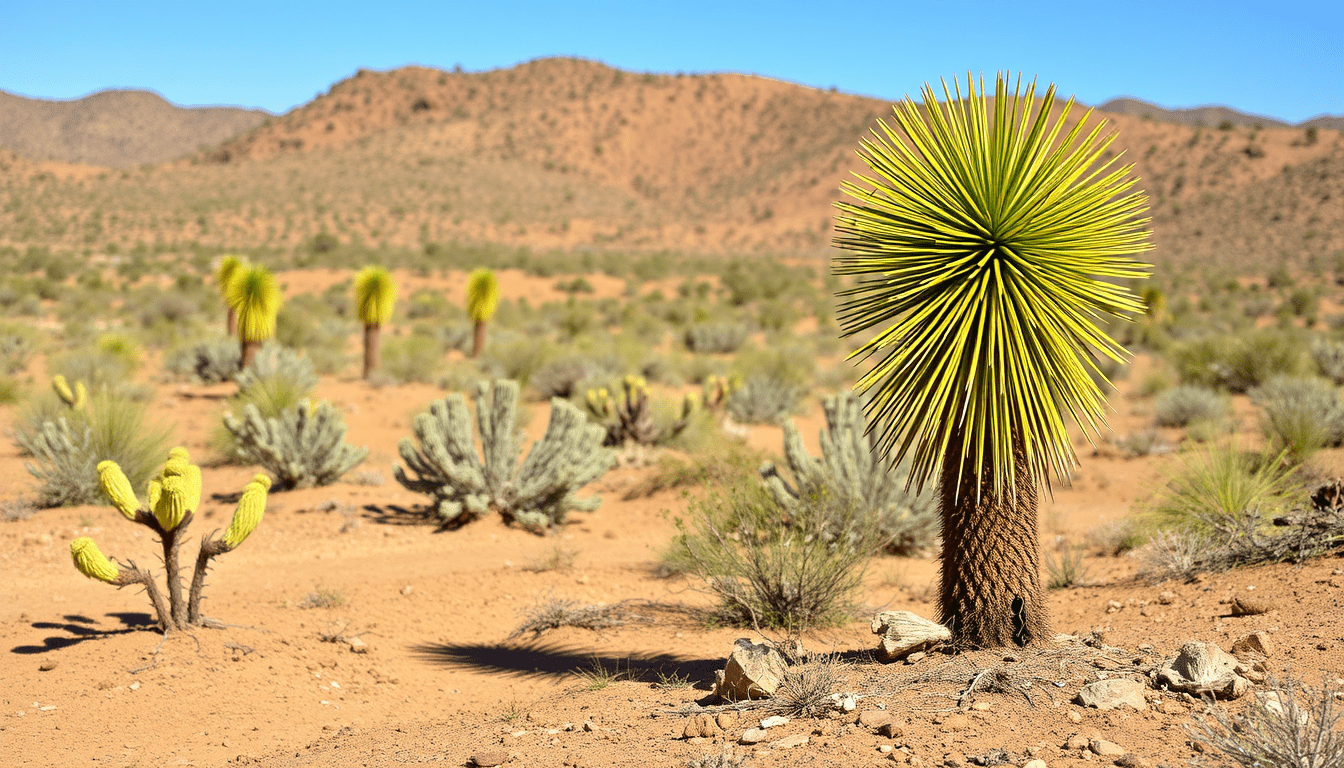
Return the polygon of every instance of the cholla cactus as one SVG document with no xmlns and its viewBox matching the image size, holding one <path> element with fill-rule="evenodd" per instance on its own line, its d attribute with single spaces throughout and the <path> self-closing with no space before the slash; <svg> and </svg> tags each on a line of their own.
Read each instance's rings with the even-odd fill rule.
<svg viewBox="0 0 1344 768">
<path fill-rule="evenodd" d="M 237 330 L 240 342 L 240 368 L 245 369 L 251 362 L 262 342 L 271 337 L 275 331 L 276 318 L 281 301 L 280 291 L 271 272 L 262 266 L 241 267 L 226 286 L 226 300 L 229 307 L 237 314 Z"/>
<path fill-rule="evenodd" d="M 275 476 L 277 489 L 285 489 L 329 485 L 367 458 L 368 447 L 357 448 L 344 442 L 346 426 L 339 410 L 325 401 L 312 406 L 306 398 L 277 417 L 265 418 L 254 404 L 245 405 L 241 419 L 228 412 L 223 417 L 225 426 L 233 436 L 239 457 L 248 463 L 260 464 Z"/>
<path fill-rule="evenodd" d="M 798 516 L 801 506 L 825 495 L 852 509 L 876 515 L 884 548 L 894 554 L 909 554 L 928 546 L 933 539 L 939 523 L 933 489 L 917 493 L 906 490 L 907 466 L 893 467 L 874 450 L 874 438 L 865 434 L 865 423 L 859 398 L 846 394 L 827 398 L 822 402 L 828 429 L 820 435 L 821 459 L 808 455 L 799 431 L 791 419 L 784 421 L 784 451 L 797 487 L 786 483 L 772 462 L 765 462 L 760 472 L 773 498 L 791 516 Z"/>
<path fill-rule="evenodd" d="M 586 400 L 590 412 L 605 425 L 606 431 L 604 445 L 614 447 L 630 442 L 642 445 L 653 445 L 665 442 L 680 434 L 687 426 L 696 408 L 696 397 L 689 395 L 683 400 L 680 418 L 671 424 L 661 427 L 655 421 L 647 384 L 643 377 L 625 376 L 622 383 L 623 396 L 613 399 L 605 388 L 588 391 Z"/>
<path fill-rule="evenodd" d="M 475 325 L 471 357 L 478 357 L 484 347 L 486 339 L 486 327 L 495 314 L 500 296 L 499 284 L 492 270 L 478 269 L 471 273 L 468 279 L 466 304 L 468 315 Z"/>
<path fill-rule="evenodd" d="M 743 386 L 740 377 L 727 377 L 716 375 L 711 375 L 705 378 L 703 385 L 702 401 L 706 410 L 717 411 L 725 407 L 729 396 Z"/>
<path fill-rule="evenodd" d="M 380 328 L 391 320 L 397 296 L 397 287 L 388 271 L 379 267 L 368 267 L 357 274 L 354 281 L 357 315 L 365 327 L 363 377 L 367 378 L 379 366 Z"/>
<path fill-rule="evenodd" d="M 552 399 L 550 421 L 544 437 L 534 445 L 520 465 L 522 434 L 516 422 L 519 387 L 515 381 L 499 380 L 492 384 L 479 383 L 475 399 L 482 451 L 479 455 L 473 442 L 471 424 L 464 398 L 458 392 L 431 404 L 429 413 L 417 416 L 413 426 L 418 446 L 408 438 L 401 439 L 398 451 L 414 477 L 397 465 L 393 474 L 405 488 L 432 496 L 445 526 L 459 526 L 495 510 L 505 519 L 539 533 L 564 521 L 569 510 L 591 511 L 601 503 L 598 497 L 579 498 L 576 491 L 604 474 L 613 464 L 611 452 L 602 447 L 604 429 L 589 422 L 579 410 L 564 400 Z"/>
<path fill-rule="evenodd" d="M 53 389 L 59 398 L 72 410 L 79 410 L 83 408 L 87 400 L 87 389 L 82 381 L 76 381 L 73 390 L 63 375 L 55 375 L 52 380 Z"/>
<path fill-rule="evenodd" d="M 97 468 L 99 485 L 120 513 L 129 520 L 150 528 L 160 540 L 167 577 L 168 599 L 164 598 L 152 574 L 136 568 L 133 562 L 120 564 L 105 557 L 91 538 L 79 537 L 70 544 L 75 567 L 86 576 L 120 587 L 135 584 L 143 586 L 154 605 L 161 627 L 165 632 L 204 623 L 199 611 L 204 579 L 211 558 L 237 548 L 260 522 L 270 481 L 265 475 L 258 475 L 244 489 L 234 520 L 221 539 L 212 534 L 203 538 L 189 595 L 184 595 L 180 576 L 179 551 L 181 541 L 199 506 L 202 496 L 200 468 L 191 464 L 185 448 L 174 448 L 158 477 L 149 482 L 147 506 L 140 505 L 129 480 L 115 461 L 102 461 Z"/>
</svg>

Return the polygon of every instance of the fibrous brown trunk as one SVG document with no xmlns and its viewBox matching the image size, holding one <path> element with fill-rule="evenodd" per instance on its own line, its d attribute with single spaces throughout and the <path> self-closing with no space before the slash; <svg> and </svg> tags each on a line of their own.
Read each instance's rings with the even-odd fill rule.
<svg viewBox="0 0 1344 768">
<path fill-rule="evenodd" d="M 940 609 L 942 623 L 952 631 L 954 647 L 981 648 L 1027 645 L 1046 639 L 1048 630 L 1046 606 L 1040 583 L 1037 520 L 1038 497 L 1028 471 L 1025 452 L 1020 440 L 1015 441 L 1014 457 L 1017 491 L 1005 490 L 1002 497 L 995 493 L 992 465 L 977 466 L 973 458 L 961 466 L 961 433 L 954 433 L 944 456 L 940 490 L 942 536 Z"/>
<path fill-rule="evenodd" d="M 192 518 L 192 513 L 188 512 L 176 528 L 170 531 L 163 530 L 161 526 L 157 526 L 162 545 L 168 591 L 168 596 L 172 618 L 176 627 L 181 628 L 188 626 L 188 605 L 183 593 L 183 587 L 180 575 L 179 552 L 181 539 Z"/>
<path fill-rule="evenodd" d="M 478 357 L 483 350 L 486 339 L 486 322 L 476 322 L 474 329 L 473 345 L 471 355 L 472 359 Z"/>
<path fill-rule="evenodd" d="M 246 369 L 253 361 L 261 345 L 261 342 L 245 341 L 240 341 L 240 371 Z"/>
<path fill-rule="evenodd" d="M 214 557 L 228 550 L 227 546 L 220 540 L 208 537 L 203 537 L 197 560 L 189 594 L 187 613 L 187 620 L 190 625 L 201 624 L 200 607 L 203 588 L 210 560 Z"/>
<path fill-rule="evenodd" d="M 237 335 L 237 318 L 235 310 L 230 306 L 226 308 L 226 322 L 227 332 L 230 337 Z"/>
<path fill-rule="evenodd" d="M 364 359 L 363 376 L 366 380 L 380 365 L 380 329 L 379 325 L 366 325 L 364 336 Z"/>
</svg>

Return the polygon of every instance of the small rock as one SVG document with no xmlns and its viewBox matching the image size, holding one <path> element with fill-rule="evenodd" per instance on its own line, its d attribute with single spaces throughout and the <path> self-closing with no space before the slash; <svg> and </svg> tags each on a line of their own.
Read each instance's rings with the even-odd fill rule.
<svg viewBox="0 0 1344 768">
<path fill-rule="evenodd" d="M 777 748 L 791 748 L 803 746 L 809 743 L 810 737 L 803 734 L 795 734 L 797 735 L 788 736 L 772 742 L 771 746 Z"/>
<path fill-rule="evenodd" d="M 1274 603 L 1265 597 L 1241 596 L 1232 598 L 1231 607 L 1231 615 L 1236 616 L 1248 616 L 1264 614 L 1274 609 Z"/>
<path fill-rule="evenodd" d="M 1075 700 L 1083 706 L 1106 710 L 1112 710 L 1127 706 L 1138 711 L 1144 711 L 1148 709 L 1144 696 L 1147 686 L 1137 680 L 1126 678 L 1112 678 L 1084 685 Z"/>
<path fill-rule="evenodd" d="M 915 652 L 922 651 L 951 639 L 951 632 L 944 626 L 907 611 L 885 611 L 875 614 L 870 626 L 873 633 L 882 636 L 877 651 L 879 661 L 888 662 L 899 660 Z"/>
<path fill-rule="evenodd" d="M 1062 748 L 1069 750 L 1080 750 L 1088 748 L 1093 738 L 1083 734 L 1074 734 L 1065 741 Z"/>
<path fill-rule="evenodd" d="M 906 664 L 914 664 L 926 657 L 926 653 L 922 651 L 917 651 L 910 654 L 904 660 Z"/>
<path fill-rule="evenodd" d="M 1215 645 L 1197 642 L 1189 642 L 1182 646 L 1179 656 L 1157 671 L 1157 680 L 1173 690 L 1197 696 L 1212 694 L 1217 698 L 1234 699 L 1244 695 L 1250 689 L 1250 682 L 1236 672 L 1241 662 Z"/>
<path fill-rule="evenodd" d="M 44 672 L 54 670 L 57 666 L 57 662 L 53 661 L 47 661 L 39 664 L 39 671 Z"/>
<path fill-rule="evenodd" d="M 413 589 L 411 585 L 406 585 L 401 588 L 400 593 L 404 596 L 408 596 L 412 593 Z"/>
<path fill-rule="evenodd" d="M 839 702 L 839 708 L 845 712 L 854 712 L 857 708 L 857 698 L 852 695 L 846 695 L 841 698 Z"/>
<path fill-rule="evenodd" d="M 984 712 L 992 709 L 992 704 L 987 701 L 978 701 L 970 705 L 972 710 Z"/>
<path fill-rule="evenodd" d="M 739 739 L 740 743 L 748 745 L 757 744 L 764 741 L 768 736 L 767 732 L 763 729 L 759 728 L 752 728 L 745 731 Z"/>
<path fill-rule="evenodd" d="M 735 729 L 739 721 L 738 713 L 730 711 L 726 711 L 718 714 L 715 721 L 719 728 L 725 731 Z"/>
<path fill-rule="evenodd" d="M 716 673 L 715 693 L 721 700 L 736 701 L 764 698 L 773 695 L 783 678 L 786 666 L 785 660 L 778 650 L 766 644 L 757 644 L 746 638 L 735 640 L 734 647 L 724 669 Z"/>
<path fill-rule="evenodd" d="M 347 643 L 349 649 L 352 653 L 365 654 L 368 652 L 369 648 L 368 644 L 358 637 L 353 637 L 348 640 Z"/>
<path fill-rule="evenodd" d="M 1124 607 L 1123 603 L 1113 600 L 1107 601 L 1106 612 L 1107 614 L 1115 613 L 1123 609 Z"/>
<path fill-rule="evenodd" d="M 595 732 L 596 728 L 595 724 L 590 720 L 586 720 L 583 724 L 583 730 L 586 732 Z"/>
<path fill-rule="evenodd" d="M 496 750 L 477 753 L 471 757 L 472 764 L 478 768 L 493 768 L 504 764 L 508 759 L 507 753 Z"/>
<path fill-rule="evenodd" d="M 877 747 L 878 751 L 882 754 L 886 754 L 891 753 L 895 748 L 891 745 L 884 744 Z"/>
<path fill-rule="evenodd" d="M 1126 754 L 1126 750 L 1113 742 L 1101 739 L 1092 739 L 1088 745 L 1091 751 L 1098 756 L 1109 757 L 1117 757 Z"/>
<path fill-rule="evenodd" d="M 1176 599 L 1176 594 L 1170 591 L 1162 591 L 1157 598 L 1157 602 L 1162 605 L 1171 605 Z"/>
<path fill-rule="evenodd" d="M 138 690 L 142 685 L 138 682 L 133 682 L 128 688 L 133 691 Z"/>
<path fill-rule="evenodd" d="M 1076 711 L 1070 710 L 1068 713 L 1068 717 L 1072 722 L 1076 723 L 1080 723 L 1082 719 L 1081 714 Z"/>
<path fill-rule="evenodd" d="M 895 739 L 904 737 L 903 727 L 893 722 L 889 722 L 878 727 L 878 732 L 882 737 Z"/>
<path fill-rule="evenodd" d="M 1128 753 L 1117 758 L 1113 763 L 1120 768 L 1147 768 L 1148 764 L 1147 761 L 1132 753 Z"/>
<path fill-rule="evenodd" d="M 1048 768 L 1046 762 L 1040 759 L 1033 759 L 1024 763 L 1020 768 Z"/>
<path fill-rule="evenodd" d="M 772 715 L 760 721 L 760 727 L 764 729 L 785 725 L 789 723 L 790 719 L 786 717 L 778 715 Z"/>
<path fill-rule="evenodd" d="M 876 729 L 892 722 L 892 717 L 889 712 L 882 710 L 867 710 L 859 714 L 856 722 L 860 726 L 871 729 Z"/>
</svg>

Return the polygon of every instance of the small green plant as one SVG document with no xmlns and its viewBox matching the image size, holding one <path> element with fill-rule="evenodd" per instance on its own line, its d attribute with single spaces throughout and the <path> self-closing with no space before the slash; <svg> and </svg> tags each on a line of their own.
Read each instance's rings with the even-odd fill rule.
<svg viewBox="0 0 1344 768">
<path fill-rule="evenodd" d="M 493 271 L 488 269 L 477 269 L 468 276 L 466 304 L 468 315 L 474 324 L 474 331 L 471 358 L 479 357 L 485 346 L 487 327 L 494 317 L 499 303 L 500 291 L 497 279 Z"/>
<path fill-rule="evenodd" d="M 397 285 L 387 270 L 379 267 L 367 267 L 356 275 L 354 282 L 356 314 L 364 326 L 364 355 L 363 376 L 367 379 L 379 366 L 379 345 L 381 328 L 391 320 L 397 297 Z"/>
<path fill-rule="evenodd" d="M 696 353 L 711 353 L 724 354 L 736 352 L 748 336 L 749 330 L 745 325 L 718 323 L 699 323 L 688 328 L 684 335 L 684 343 L 687 349 Z"/>
<path fill-rule="evenodd" d="M 1262 428 L 1274 447 L 1285 452 L 1291 461 L 1300 463 L 1323 447 L 1339 445 L 1344 439 L 1344 408 L 1333 385 L 1321 379 L 1280 377 L 1251 392 L 1252 401 L 1261 407 Z"/>
<path fill-rule="evenodd" d="M 234 458 L 246 464 L 260 464 L 275 477 L 276 490 L 324 486 L 335 482 L 368 456 L 368 447 L 358 448 L 345 443 L 346 427 L 340 410 L 325 401 L 315 404 L 305 399 L 276 417 L 263 417 L 255 404 L 245 404 L 239 417 L 226 412 L 222 421 L 232 436 L 236 453 Z"/>
<path fill-rule="evenodd" d="M 1305 374 L 1310 366 L 1307 350 L 1299 334 L 1269 329 L 1251 332 L 1207 337 L 1176 346 L 1172 351 L 1172 361 L 1182 383 L 1222 389 L 1241 394 L 1265 383 L 1276 376 Z"/>
<path fill-rule="evenodd" d="M 809 660 L 804 663 L 787 667 L 778 688 L 769 700 L 769 711 L 790 718 L 818 718 L 827 716 L 835 710 L 834 696 L 838 694 L 843 683 L 844 664 L 837 658 L 828 656 Z"/>
<path fill-rule="evenodd" d="M 114 461 L 103 461 L 96 468 L 96 481 L 105 495 L 126 519 L 149 528 L 159 540 L 166 572 L 167 600 L 162 594 L 152 573 L 138 569 L 132 560 L 122 565 L 105 557 L 90 537 L 80 537 L 71 542 L 71 552 L 76 568 L 87 577 L 120 587 L 135 584 L 143 587 L 154 605 L 161 630 L 166 632 L 207 623 L 200 611 L 204 582 L 211 560 L 236 548 L 252 534 L 264 515 L 269 479 L 260 474 L 245 486 L 231 523 L 221 537 L 217 532 L 203 537 L 189 590 L 184 593 L 179 558 L 180 545 L 199 506 L 203 492 L 200 468 L 189 463 L 187 451 L 181 447 L 172 449 L 160 473 L 147 487 L 147 503 L 142 506 L 134 491 L 131 481 Z"/>
<path fill-rule="evenodd" d="M 164 370 L 177 378 L 194 380 L 204 384 L 212 384 L 230 381 L 238 374 L 240 363 L 240 351 L 237 343 L 225 340 L 199 342 L 192 346 L 180 349 L 165 357 Z"/>
<path fill-rule="evenodd" d="M 1165 391 L 1158 395 L 1155 404 L 1155 419 L 1158 426 L 1169 427 L 1185 427 L 1196 421 L 1217 421 L 1225 417 L 1229 410 L 1227 401 L 1217 392 L 1204 387 L 1183 385 Z"/>
<path fill-rule="evenodd" d="M 622 394 L 614 399 L 605 388 L 588 391 L 586 401 L 590 413 L 603 424 L 606 430 L 604 445 L 613 447 L 631 443 L 639 445 L 654 445 L 666 443 L 680 435 L 690 423 L 696 409 L 694 396 L 688 396 L 683 400 L 679 419 L 669 424 L 658 424 L 655 418 L 647 384 L 642 377 L 626 376 L 622 382 Z"/>
<path fill-rule="evenodd" d="M 311 592 L 296 606 L 301 609 L 327 609 L 343 607 L 346 603 L 346 596 L 338 590 L 320 587 Z"/>
<path fill-rule="evenodd" d="M 1231 714 L 1222 707 L 1211 705 L 1186 728 L 1193 740 L 1208 757 L 1199 762 L 1207 766 L 1232 766 L 1242 768 L 1344 768 L 1344 720 L 1339 707 L 1340 695 L 1335 684 L 1324 682 L 1320 687 L 1312 688 L 1290 677 L 1282 680 L 1271 679 L 1264 690 L 1251 697 L 1249 705 L 1237 714 Z"/>
<path fill-rule="evenodd" d="M 657 679 L 653 686 L 661 690 L 670 690 L 683 689 L 692 687 L 693 682 L 690 676 L 676 671 L 668 672 L 660 670 L 655 673 Z"/>
<path fill-rule="evenodd" d="M 585 604 L 572 600 L 557 598 L 549 594 L 537 600 L 536 605 L 524 612 L 524 621 L 511 633 L 510 638 L 517 638 L 530 633 L 534 639 L 556 628 L 571 627 L 598 631 L 625 624 L 630 616 L 623 605 Z"/>
<path fill-rule="evenodd" d="M 1325 339 L 1317 339 L 1310 348 L 1319 373 L 1332 381 L 1337 385 L 1344 384 L 1344 343 Z"/>
<path fill-rule="evenodd" d="M 1224 543 L 1253 534 L 1275 517 L 1289 510 L 1303 499 L 1303 491 L 1291 468 L 1278 456 L 1268 456 L 1243 451 L 1228 445 L 1214 445 L 1188 455 L 1174 470 L 1166 486 L 1153 503 L 1150 512 L 1158 528 L 1203 534 Z"/>
<path fill-rule="evenodd" d="M 397 383 L 431 383 L 435 381 L 442 364 L 443 352 L 441 344 L 436 340 L 427 336 L 416 334 L 391 338 L 384 346 L 378 378 Z"/>
<path fill-rule="evenodd" d="M 754 374 L 748 377 L 741 388 L 733 391 L 727 396 L 727 410 L 734 420 L 747 424 L 777 424 L 791 413 L 805 393 L 798 385 L 779 378 L 763 374 Z"/>
<path fill-rule="evenodd" d="M 1072 547 L 1063 549 L 1057 556 L 1048 555 L 1044 558 L 1048 576 L 1047 585 L 1048 589 L 1064 589 L 1082 584 L 1087 575 L 1087 568 L 1084 559 L 1085 553 L 1081 548 Z"/>
<path fill-rule="evenodd" d="M 628 669 L 624 672 L 619 669 L 619 663 L 616 664 L 614 669 L 609 669 L 603 661 L 594 656 L 588 668 L 575 671 L 574 675 L 579 679 L 585 690 L 592 691 L 598 691 L 606 689 L 612 683 L 629 677 L 630 673 Z"/>
</svg>

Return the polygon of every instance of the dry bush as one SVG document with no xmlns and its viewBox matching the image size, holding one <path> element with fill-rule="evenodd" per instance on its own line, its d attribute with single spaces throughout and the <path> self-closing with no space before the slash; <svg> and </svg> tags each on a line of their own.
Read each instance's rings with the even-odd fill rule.
<svg viewBox="0 0 1344 768">
<path fill-rule="evenodd" d="M 837 658 L 826 656 L 807 661 L 787 668 L 778 688 L 769 700 L 768 707 L 772 712 L 791 718 L 817 718 L 828 714 L 835 709 L 834 695 L 838 693 L 843 680 L 844 664 Z"/>
<path fill-rule="evenodd" d="M 1336 703 L 1338 694 L 1332 684 L 1324 683 L 1320 688 L 1311 688 L 1291 678 L 1281 681 L 1271 680 L 1265 691 L 1257 692 L 1244 711 L 1234 716 L 1219 706 L 1211 705 L 1204 716 L 1198 716 L 1188 730 L 1195 743 L 1202 746 L 1205 756 L 1196 762 L 1208 766 L 1238 766 L 1242 768 L 1344 768 L 1344 730 L 1340 726 L 1343 719 Z"/>
<path fill-rule="evenodd" d="M 1196 421 L 1215 421 L 1224 417 L 1229 409 L 1227 401 L 1217 391 L 1197 386 L 1183 385 L 1165 391 L 1158 395 L 1155 404 L 1155 417 L 1157 425 L 1165 427 L 1185 427 Z"/>
<path fill-rule="evenodd" d="M 573 627 L 597 631 L 623 625 L 630 619 L 629 613 L 622 604 L 583 604 L 578 601 L 547 596 L 538 600 L 537 604 L 524 612 L 524 621 L 509 635 L 512 640 L 530 632 L 534 639 L 554 629 Z"/>
</svg>

